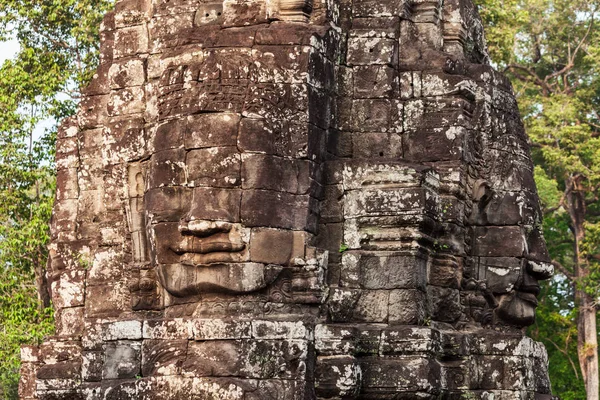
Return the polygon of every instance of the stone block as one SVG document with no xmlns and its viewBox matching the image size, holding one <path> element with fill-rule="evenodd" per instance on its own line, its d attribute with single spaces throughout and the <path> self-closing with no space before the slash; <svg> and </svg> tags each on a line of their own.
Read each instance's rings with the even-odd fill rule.
<svg viewBox="0 0 600 400">
<path fill-rule="evenodd" d="M 80 306 L 84 304 L 85 294 L 85 271 L 79 270 L 63 272 L 58 278 L 51 283 L 52 298 L 54 306 L 58 309 Z"/>
<path fill-rule="evenodd" d="M 351 37 L 348 42 L 348 50 L 347 61 L 349 66 L 362 65 L 396 65 L 398 57 L 398 46 L 396 41 L 390 39 L 380 38 L 353 38 Z"/>
<path fill-rule="evenodd" d="M 219 147 L 236 146 L 240 121 L 240 115 L 233 113 L 211 113 L 205 114 L 192 115 L 187 118 L 187 128 L 185 132 L 185 147 L 188 149 L 195 149 L 213 147 Z"/>
<path fill-rule="evenodd" d="M 350 251 L 343 254 L 345 268 L 342 272 L 341 281 L 341 285 L 352 287 L 359 287 L 365 289 L 419 289 L 424 290 L 426 278 L 426 269 L 427 261 L 422 254 L 407 255 L 390 253 L 386 253 L 375 255 L 371 255 Z M 356 257 L 356 262 L 349 262 L 351 257 Z"/>
<path fill-rule="evenodd" d="M 352 320 L 352 315 L 361 294 L 361 290 L 349 289 L 333 288 L 330 293 L 327 303 L 329 313 L 333 322 L 346 322 Z"/>
<path fill-rule="evenodd" d="M 354 98 L 389 98 L 395 93 L 398 83 L 394 69 L 386 65 L 369 65 L 365 66 L 358 66 L 353 68 L 354 72 Z"/>
<path fill-rule="evenodd" d="M 339 356 L 324 356 L 318 357 L 316 366 L 315 379 L 315 389 L 316 393 L 320 398 L 351 397 L 357 396 L 360 390 L 362 374 L 358 361 L 355 357 L 347 355 L 341 355 Z"/>
<path fill-rule="evenodd" d="M 353 152 L 353 144 L 352 140 L 353 136 L 352 132 L 341 131 L 335 130 L 331 130 L 328 136 L 327 145 L 327 152 L 328 152 L 339 157 L 348 157 L 352 156 Z"/>
<path fill-rule="evenodd" d="M 96 96 L 87 96 L 83 97 L 78 108 L 77 119 L 81 129 L 87 129 L 101 127 L 106 122 L 108 117 L 107 108 L 110 95 L 98 95 Z"/>
<path fill-rule="evenodd" d="M 83 323 L 84 313 L 84 307 L 78 306 L 80 307 L 66 308 L 56 310 L 56 335 L 65 337 L 82 336 L 84 327 Z"/>
<path fill-rule="evenodd" d="M 403 155 L 402 137 L 398 133 L 392 132 L 387 133 L 366 133 L 354 134 L 352 137 L 353 158 L 376 159 L 401 159 Z"/>
<path fill-rule="evenodd" d="M 469 134 L 463 127 L 451 127 L 443 130 L 421 130 L 414 132 L 409 132 L 403 141 L 403 147 L 404 155 L 406 160 L 419 162 L 432 161 L 442 161 L 461 160 L 464 156 L 464 144 L 465 139 Z M 405 112 L 404 121 L 410 118 Z M 409 130 L 405 123 L 404 129 Z"/>
<path fill-rule="evenodd" d="M 250 239 L 250 257 L 251 261 L 269 264 L 287 265 L 296 258 L 304 259 L 305 237 L 304 232 L 285 230 L 262 228 L 253 228 Z"/>
<path fill-rule="evenodd" d="M 365 396 L 370 393 L 376 393 L 380 395 L 401 392 L 410 392 L 427 391 L 429 387 L 439 387 L 440 381 L 440 370 L 439 365 L 435 360 L 420 356 L 402 356 L 392 359 L 368 359 L 360 360 L 360 366 L 363 373 L 362 386 L 362 392 Z"/>
<path fill-rule="evenodd" d="M 102 375 L 102 379 L 132 379 L 141 374 L 141 341 L 118 341 L 106 343 L 105 348 L 105 355 Z"/>
<path fill-rule="evenodd" d="M 252 322 L 252 337 L 258 339 L 280 339 L 284 340 L 299 339 L 310 340 L 313 336 L 313 331 L 311 327 L 300 321 L 295 322 L 289 321 L 278 321 L 256 320 Z"/>
<path fill-rule="evenodd" d="M 355 17 L 379 17 L 400 16 L 405 18 L 407 17 L 405 9 L 405 2 L 384 2 L 373 0 L 369 0 L 355 5 L 352 9 L 352 15 Z"/>
<path fill-rule="evenodd" d="M 457 321 L 462 316 L 462 306 L 460 300 L 460 293 L 458 289 L 447 288 L 429 285 L 427 286 L 427 294 L 429 310 L 428 313 L 432 320 L 452 323 Z"/>
<path fill-rule="evenodd" d="M 79 379 L 81 375 L 81 360 L 75 361 L 60 361 L 51 364 L 41 365 L 37 368 L 36 378 L 39 380 L 58 380 Z"/>
<path fill-rule="evenodd" d="M 86 317 L 112 317 L 119 316 L 124 311 L 130 309 L 130 293 L 124 282 L 118 282 L 114 283 L 95 286 L 86 286 L 86 300 L 85 308 Z M 99 301 L 93 299 L 103 299 Z"/>
<path fill-rule="evenodd" d="M 145 68 L 143 60 L 135 59 L 128 59 L 130 60 L 121 61 L 113 63 L 109 70 L 108 77 L 110 81 L 110 89 L 118 89 L 136 86 L 142 86 L 145 82 Z"/>
<path fill-rule="evenodd" d="M 105 247 L 95 253 L 93 259 L 91 260 L 84 254 L 78 255 L 78 263 L 84 268 L 88 270 L 87 279 L 87 284 L 94 285 L 101 284 L 109 281 L 118 280 L 123 277 L 123 272 L 122 268 L 123 262 L 123 254 L 121 253 L 121 249 L 114 246 Z"/>
<path fill-rule="evenodd" d="M 377 323 L 386 322 L 388 318 L 388 307 L 386 307 L 390 298 L 390 291 L 382 290 L 362 290 L 356 304 L 353 314 L 353 319 L 362 322 Z"/>
<path fill-rule="evenodd" d="M 306 230 L 312 232 L 316 231 L 316 216 L 313 209 L 316 205 L 314 201 L 308 195 L 297 195 L 266 190 L 246 190 L 242 193 L 241 210 L 241 219 L 243 224 L 248 227 L 266 227 L 299 230 Z"/>
<path fill-rule="evenodd" d="M 141 87 L 133 87 L 129 88 L 113 91 L 110 96 L 107 107 L 108 115 L 112 117 L 116 116 L 137 114 L 142 113 L 145 109 L 146 104 L 145 101 L 145 90 Z"/>
<path fill-rule="evenodd" d="M 308 46 L 269 46 L 260 45 L 252 47 L 252 55 L 255 65 L 260 65 L 260 68 L 255 68 L 252 72 L 254 81 L 262 83 L 303 83 L 307 81 L 307 76 L 309 69 L 309 57 L 314 63 L 314 58 L 309 56 L 314 53 L 312 48 Z M 316 73 L 322 73 L 324 68 L 314 68 Z"/>
<path fill-rule="evenodd" d="M 459 289 L 462 278 L 463 264 L 463 260 L 464 259 L 452 256 L 440 255 L 441 256 L 434 257 L 429 267 L 427 282 L 431 285 Z"/>
<path fill-rule="evenodd" d="M 20 378 L 18 387 L 18 391 L 19 399 L 27 400 L 36 398 L 36 367 L 34 364 L 22 362 L 19 372 L 20 374 Z"/>
<path fill-rule="evenodd" d="M 187 125 L 184 120 L 178 119 L 174 119 L 163 123 L 157 126 L 152 137 L 152 146 L 156 152 L 157 151 L 180 148 L 184 146 L 184 135 L 187 129 Z"/>
<path fill-rule="evenodd" d="M 426 296 L 422 291 L 413 289 L 400 289 L 396 290 L 392 290 L 389 295 L 389 324 L 412 325 L 417 325 L 422 324 L 426 317 Z"/>
<path fill-rule="evenodd" d="M 186 166 L 186 154 L 184 149 L 174 149 L 170 150 L 160 151 L 153 154 L 149 165 L 150 171 L 148 184 L 149 188 L 155 188 L 164 186 L 183 185 L 186 181 L 186 176 L 185 172 Z"/>
<path fill-rule="evenodd" d="M 342 199 L 343 193 L 343 185 L 328 185 L 324 187 L 324 200 L 321 205 L 320 216 L 320 222 L 325 223 L 330 223 L 341 222 L 343 219 Z"/>
<path fill-rule="evenodd" d="M 310 393 L 312 389 L 306 382 L 299 380 L 264 379 L 266 380 L 258 380 L 258 390 L 246 394 L 245 400 L 304 400 L 306 393 Z"/>
<path fill-rule="evenodd" d="M 389 100 L 383 99 L 362 99 L 352 101 L 352 121 L 351 126 L 352 130 L 359 132 L 385 132 L 390 128 L 391 108 L 391 104 Z"/>
<path fill-rule="evenodd" d="M 314 335 L 315 341 L 315 349 L 319 355 L 330 355 L 351 354 L 355 352 L 358 333 L 356 328 L 350 325 L 319 324 L 315 326 L 315 331 Z"/>
<path fill-rule="evenodd" d="M 38 363 L 39 361 L 39 355 L 40 349 L 38 346 L 26 345 L 22 345 L 20 349 L 20 358 L 22 363 Z"/>
<path fill-rule="evenodd" d="M 241 166 L 241 157 L 236 147 L 214 147 L 212 148 L 191 150 L 187 155 L 186 162 L 189 183 L 194 186 L 225 187 L 225 188 L 238 187 L 241 183 L 241 176 L 240 172 Z"/>
<path fill-rule="evenodd" d="M 485 279 L 486 284 L 488 289 L 495 293 L 506 293 L 510 292 L 524 270 L 523 259 L 512 257 L 479 257 L 479 275 L 480 279 Z"/>
<path fill-rule="evenodd" d="M 226 341 L 212 340 L 213 341 L 194 342 L 189 344 L 187 356 L 182 368 L 182 374 L 198 377 L 211 376 L 215 377 L 234 376 L 242 378 L 254 378 L 265 379 L 270 378 L 303 379 L 306 366 L 305 362 L 307 355 L 307 342 L 297 340 L 277 340 L 273 341 L 263 340 Z"/>
<path fill-rule="evenodd" d="M 142 340 L 142 321 L 136 320 L 124 321 L 119 321 L 103 324 L 102 331 L 102 337 L 104 341 L 112 341 L 128 339 L 129 340 Z"/>
<path fill-rule="evenodd" d="M 397 15 L 401 10 L 400 3 L 396 4 L 386 3 L 385 5 L 374 1 L 367 1 L 355 5 L 354 10 L 356 15 L 352 20 L 352 28 L 349 34 L 354 37 L 368 37 L 366 38 L 381 37 L 393 39 L 398 38 L 400 26 L 400 18 L 396 16 L 364 17 L 357 17 L 361 14 L 368 14 L 372 12 L 385 13 L 392 15 Z"/>
<path fill-rule="evenodd" d="M 82 380 L 86 382 L 100 382 L 102 379 L 102 375 L 104 359 L 104 353 L 100 351 L 84 351 L 82 358 Z"/>
<path fill-rule="evenodd" d="M 472 228 L 472 241 L 473 255 L 485 257 L 522 257 L 526 248 L 525 238 L 521 227 L 517 226 L 488 226 L 486 227 L 476 227 Z"/>
<path fill-rule="evenodd" d="M 285 192 L 296 194 L 310 194 L 313 173 L 315 167 L 309 160 L 299 160 L 276 157 L 276 156 L 257 154 L 250 154 L 242 156 L 242 166 L 241 170 L 242 184 L 242 189 L 261 189 Z"/>
<path fill-rule="evenodd" d="M 79 188 L 77 180 L 77 168 L 65 168 L 63 169 L 57 170 L 56 183 L 56 199 L 59 201 L 71 199 L 77 199 L 79 195 Z"/>
<path fill-rule="evenodd" d="M 152 223 L 167 222 L 178 222 L 190 209 L 198 204 L 196 201 L 210 200 L 218 205 L 228 205 L 231 203 L 218 201 L 222 197 L 216 194 L 220 192 L 218 189 L 199 188 L 193 189 L 180 186 L 169 186 L 149 189 L 144 196 L 143 205 L 146 209 L 141 211 L 148 211 L 148 218 Z M 212 215 L 211 211 L 213 207 L 207 206 L 207 214 Z M 199 191 L 197 197 L 193 196 L 195 191 Z M 231 208 L 224 208 L 225 213 Z M 216 198 L 211 196 L 216 195 Z"/>
<path fill-rule="evenodd" d="M 439 346 L 440 340 L 439 332 L 427 327 L 405 326 L 397 326 L 382 329 L 381 340 L 379 348 L 379 354 L 384 355 L 396 356 L 400 355 L 417 354 L 424 358 L 430 354 L 437 354 L 440 350 Z"/>
<path fill-rule="evenodd" d="M 143 322 L 143 339 L 157 339 L 169 341 L 170 340 L 186 339 L 186 340 L 194 338 L 193 326 L 191 320 L 179 319 L 173 319 L 169 320 L 148 320 Z"/>
<path fill-rule="evenodd" d="M 128 27 L 117 30 L 115 36 L 115 45 L 114 56 L 118 58 L 126 56 L 131 56 L 142 53 L 147 53 L 149 44 L 148 31 L 145 25 L 137 25 L 139 26 Z"/>
<path fill-rule="evenodd" d="M 251 337 L 252 327 L 250 321 L 230 321 L 214 318 L 216 319 L 196 319 L 192 321 L 193 337 L 197 340 L 229 340 L 246 339 Z"/>
<path fill-rule="evenodd" d="M 188 345 L 188 340 L 162 340 L 148 339 L 143 341 L 142 350 L 142 362 L 141 375 L 145 377 L 150 376 L 162 376 L 179 375 L 186 356 Z"/>
<path fill-rule="evenodd" d="M 219 188 L 197 187 L 193 189 L 193 195 L 191 203 L 182 203 L 184 207 L 190 207 L 186 214 L 191 219 L 236 222 L 240 222 L 240 205 L 242 193 L 241 189 L 227 188 Z M 181 213 L 179 219 L 185 214 Z"/>
</svg>

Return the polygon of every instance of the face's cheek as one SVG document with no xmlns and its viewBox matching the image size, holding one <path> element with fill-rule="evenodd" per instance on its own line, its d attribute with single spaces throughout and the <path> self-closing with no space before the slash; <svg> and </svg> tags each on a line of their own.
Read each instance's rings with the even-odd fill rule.
<svg viewBox="0 0 600 400">
<path fill-rule="evenodd" d="M 303 231 L 296 231 L 267 228 L 253 228 L 250 235 L 249 241 L 250 257 L 251 261 L 265 264 L 284 265 L 292 264 L 296 259 L 305 259 L 305 254 L 306 244 L 309 239 L 309 235 Z"/>
<path fill-rule="evenodd" d="M 177 222 L 165 222 L 151 225 L 149 229 L 152 238 L 151 255 L 151 259 L 154 265 L 163 264 L 174 264 L 179 262 L 180 258 L 178 254 L 173 250 L 184 246 L 187 239 L 180 234 Z"/>
<path fill-rule="evenodd" d="M 514 291 L 518 284 L 519 279 L 522 273 L 523 265 L 522 259 L 511 257 L 479 257 L 479 270 L 480 280 L 485 280 L 488 289 L 496 296 L 502 295 Z"/>
<path fill-rule="evenodd" d="M 150 252 L 151 260 L 153 265 L 176 262 L 176 255 L 171 249 L 176 248 L 178 241 L 182 241 L 182 236 L 178 229 L 179 222 L 184 216 L 188 214 L 188 208 L 193 196 L 192 189 L 181 186 L 176 186 L 172 187 L 162 187 L 149 189 L 144 196 L 144 200 L 146 212 L 146 232 L 150 245 Z"/>
</svg>

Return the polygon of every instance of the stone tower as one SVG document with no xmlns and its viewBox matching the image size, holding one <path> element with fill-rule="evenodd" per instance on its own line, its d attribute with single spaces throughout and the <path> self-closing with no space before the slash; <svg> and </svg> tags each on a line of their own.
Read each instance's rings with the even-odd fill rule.
<svg viewBox="0 0 600 400">
<path fill-rule="evenodd" d="M 200 0 L 120 0 L 102 24 L 101 64 L 74 117 L 62 122 L 57 147 L 58 192 L 52 222 L 49 273 L 57 323 L 56 335 L 39 346 L 22 349 L 22 399 L 224 399 L 228 400 L 403 399 L 551 399 L 545 348 L 523 335 L 523 329 L 534 321 L 540 280 L 551 277 L 552 268 L 540 230 L 540 212 L 527 141 L 509 81 L 489 66 L 481 22 L 471 0 L 227 0 L 212 3 Z"/>
</svg>

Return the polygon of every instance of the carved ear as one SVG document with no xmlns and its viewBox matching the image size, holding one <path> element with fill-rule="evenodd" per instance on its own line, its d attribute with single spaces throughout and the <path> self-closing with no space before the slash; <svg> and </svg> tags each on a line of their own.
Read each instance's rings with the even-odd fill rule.
<svg viewBox="0 0 600 400">
<path fill-rule="evenodd" d="M 473 186 L 473 201 L 479 203 L 479 207 L 480 209 L 488 203 L 492 196 L 492 190 L 489 184 L 486 180 L 480 179 L 475 182 Z"/>
<path fill-rule="evenodd" d="M 473 187 L 472 197 L 474 204 L 470 215 L 469 222 L 476 225 L 483 225 L 487 224 L 487 217 L 485 209 L 492 197 L 493 192 L 490 186 L 486 180 L 481 179 L 474 182 Z"/>
</svg>

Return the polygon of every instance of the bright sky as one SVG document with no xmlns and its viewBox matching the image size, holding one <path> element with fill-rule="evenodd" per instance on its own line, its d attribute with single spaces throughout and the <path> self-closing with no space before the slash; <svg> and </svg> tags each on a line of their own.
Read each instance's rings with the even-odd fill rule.
<svg viewBox="0 0 600 400">
<path fill-rule="evenodd" d="M 14 57 L 17 52 L 19 48 L 18 43 L 16 40 L 12 40 L 4 42 L 0 42 L 0 65 L 4 63 L 5 60 Z"/>
</svg>

